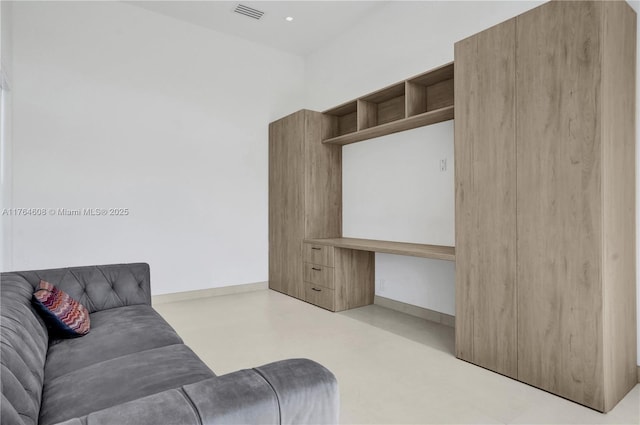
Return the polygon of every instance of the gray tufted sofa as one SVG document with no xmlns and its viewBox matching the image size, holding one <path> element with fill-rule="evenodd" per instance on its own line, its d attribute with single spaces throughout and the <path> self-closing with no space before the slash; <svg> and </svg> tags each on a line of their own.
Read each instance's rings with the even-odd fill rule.
<svg viewBox="0 0 640 425">
<path fill-rule="evenodd" d="M 4 273 L 0 274 L 1 322 L 0 379 L 1 383 L 0 418 L 1 425 L 93 425 L 110 424 L 125 425 L 273 423 L 277 424 L 338 423 L 338 397 L 337 384 L 331 372 L 313 361 L 302 359 L 286 360 L 217 377 L 185 344 L 176 333 L 151 306 L 149 266 L 145 264 L 125 264 Z M 45 326 L 31 304 L 32 292 L 41 279 L 49 281 L 82 303 L 91 312 L 91 333 L 79 339 L 50 340 Z"/>
</svg>

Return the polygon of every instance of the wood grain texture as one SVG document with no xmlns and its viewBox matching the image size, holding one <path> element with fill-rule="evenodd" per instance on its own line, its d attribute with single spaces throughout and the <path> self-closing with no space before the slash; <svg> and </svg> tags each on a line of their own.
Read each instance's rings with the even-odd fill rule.
<svg viewBox="0 0 640 425">
<path fill-rule="evenodd" d="M 517 209 L 518 353 L 518 378 L 522 381 L 596 409 L 603 410 L 602 262 L 601 154 L 600 80 L 602 2 L 551 2 L 517 17 Z"/>
<path fill-rule="evenodd" d="M 406 81 L 424 86 L 429 86 L 446 80 L 450 80 L 454 78 L 454 62 L 451 62 L 436 68 L 430 70 L 410 78 Z"/>
<path fill-rule="evenodd" d="M 352 112 L 352 113 L 341 116 L 338 117 L 338 125 L 337 129 L 338 135 L 342 135 L 352 133 L 357 130 L 357 112 Z"/>
<path fill-rule="evenodd" d="M 357 108 L 355 99 L 350 101 L 346 102 L 330 109 L 321 112 L 326 115 L 341 116 L 350 114 L 356 112 Z"/>
<path fill-rule="evenodd" d="M 358 131 L 366 129 L 372 127 L 376 126 L 378 122 L 378 108 L 376 103 L 369 102 L 362 100 L 357 101 L 358 106 L 357 121 L 358 121 L 357 128 Z"/>
<path fill-rule="evenodd" d="M 335 137 L 357 131 L 357 101 L 351 101 L 326 111 L 323 114 L 325 118 L 323 125 L 322 139 Z"/>
<path fill-rule="evenodd" d="M 302 291 L 302 240 L 304 236 L 304 182 L 303 144 L 305 127 L 305 112 L 300 111 L 270 124 L 269 129 L 269 288 L 300 298 L 304 295 Z"/>
<path fill-rule="evenodd" d="M 405 108 L 407 117 L 421 114 L 427 111 L 427 91 L 426 86 L 409 81 L 406 81 L 406 87 Z M 452 98 L 453 100 L 453 93 Z"/>
<path fill-rule="evenodd" d="M 404 82 L 400 82 L 402 83 L 397 83 L 378 90 L 362 97 L 359 99 L 369 102 L 378 104 L 400 96 L 404 95 L 405 86 Z"/>
<path fill-rule="evenodd" d="M 269 145 L 269 276 L 270 288 L 298 298 L 303 298 L 305 294 L 303 275 L 303 240 L 306 236 L 341 236 L 341 205 L 342 199 L 341 168 L 341 150 L 339 146 L 322 145 L 321 140 L 323 128 L 328 119 L 318 112 L 303 110 L 270 124 Z"/>
<path fill-rule="evenodd" d="M 305 242 L 303 249 L 303 258 L 305 262 L 322 265 L 330 267 L 334 267 L 334 251 L 333 247 L 325 245 L 308 243 Z"/>
<path fill-rule="evenodd" d="M 325 145 L 321 143 L 322 126 L 323 118 L 321 113 L 310 111 L 305 111 L 304 116 L 305 123 L 304 138 L 304 151 L 299 160 L 304 163 L 304 209 L 300 210 L 304 217 L 304 225 L 303 230 L 305 238 L 322 237 L 339 237 L 342 233 L 342 149 L 338 146 Z M 302 237 L 298 242 L 300 251 L 302 248 Z"/>
<path fill-rule="evenodd" d="M 334 279 L 336 295 L 335 302 L 335 311 L 340 311 L 372 304 L 374 300 L 375 288 L 374 280 L 375 258 L 375 254 L 372 252 L 340 248 L 335 248 L 335 272 Z"/>
<path fill-rule="evenodd" d="M 336 311 L 335 304 L 335 291 L 331 289 L 310 283 L 304 283 L 304 299 L 305 301 L 325 309 L 332 311 Z"/>
<path fill-rule="evenodd" d="M 603 361 L 604 373 L 605 411 L 611 410 L 638 382 L 637 370 L 636 287 L 635 261 L 636 257 L 635 224 L 635 135 L 636 39 L 636 14 L 626 2 L 605 2 L 603 15 L 602 106 L 602 161 L 603 223 L 604 247 L 602 268 L 603 290 L 604 357 Z"/>
<path fill-rule="evenodd" d="M 326 238 L 324 239 L 306 239 L 305 242 L 317 245 L 323 245 L 365 251 L 385 253 L 437 259 L 444 260 L 455 261 L 455 247 L 420 244 L 365 239 L 351 238 Z"/>
<path fill-rule="evenodd" d="M 455 137 L 456 246 L 456 356 L 460 358 L 511 377 L 517 377 L 516 276 L 516 194 L 515 47 L 515 21 L 513 19 L 455 44 L 455 102 L 457 109 L 454 125 Z"/>
<path fill-rule="evenodd" d="M 453 82 L 454 66 L 452 62 L 398 83 L 396 83 L 354 100 L 340 105 L 323 112 L 327 119 L 322 135 L 323 143 L 343 145 L 357 142 L 418 127 L 453 119 L 454 115 L 453 100 Z M 426 97 L 430 94 L 431 100 Z"/>
<path fill-rule="evenodd" d="M 323 143 L 328 144 L 344 145 L 353 143 L 398 132 L 440 122 L 450 120 L 454 118 L 454 106 L 450 106 L 418 115 L 406 118 L 353 133 L 324 140 Z"/>
<path fill-rule="evenodd" d="M 454 79 L 449 79 L 426 87 L 426 111 L 430 111 L 453 105 L 454 103 Z"/>
<path fill-rule="evenodd" d="M 333 115 L 323 114 L 322 131 L 322 139 L 324 140 L 328 138 L 332 138 L 342 135 L 339 131 L 339 117 Z"/>
<path fill-rule="evenodd" d="M 405 104 L 405 95 L 398 96 L 377 104 L 377 121 L 376 125 L 381 125 L 403 119 L 406 117 Z"/>
<path fill-rule="evenodd" d="M 320 265 L 316 264 L 304 263 L 303 276 L 305 282 L 323 286 L 330 289 L 334 289 L 334 268 Z"/>
</svg>

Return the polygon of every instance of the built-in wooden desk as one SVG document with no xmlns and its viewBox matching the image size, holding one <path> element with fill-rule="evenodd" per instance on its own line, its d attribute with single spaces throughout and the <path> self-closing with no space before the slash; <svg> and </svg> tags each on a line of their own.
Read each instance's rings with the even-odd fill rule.
<svg viewBox="0 0 640 425">
<path fill-rule="evenodd" d="M 303 278 L 305 289 L 305 301 L 309 302 L 332 311 L 339 311 L 359 307 L 373 303 L 375 291 L 374 277 L 375 259 L 375 252 L 452 261 L 455 261 L 455 247 L 385 241 L 353 238 L 324 238 L 322 239 L 304 239 L 303 248 Z"/>
<path fill-rule="evenodd" d="M 307 243 L 367 251 L 393 254 L 420 257 L 443 260 L 455 261 L 455 248 L 451 246 L 445 246 L 421 244 L 386 241 L 352 238 L 326 238 L 324 239 L 305 239 L 304 242 Z"/>
</svg>

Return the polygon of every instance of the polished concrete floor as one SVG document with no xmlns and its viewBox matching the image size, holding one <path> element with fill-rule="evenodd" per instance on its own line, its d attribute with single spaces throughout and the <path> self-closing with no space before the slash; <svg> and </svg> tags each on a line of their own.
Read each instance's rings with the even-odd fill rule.
<svg viewBox="0 0 640 425">
<path fill-rule="evenodd" d="M 176 329 L 186 342 L 218 375 L 286 358 L 303 357 L 315 360 L 329 368 L 337 377 L 341 394 L 341 424 L 494 424 L 535 424 L 598 424 L 603 423 L 640 424 L 640 385 L 636 386 L 616 408 L 606 415 L 456 359 L 453 354 L 454 342 L 453 329 L 374 305 L 341 313 L 332 313 L 272 291 L 262 291 L 162 304 L 154 306 Z"/>
</svg>

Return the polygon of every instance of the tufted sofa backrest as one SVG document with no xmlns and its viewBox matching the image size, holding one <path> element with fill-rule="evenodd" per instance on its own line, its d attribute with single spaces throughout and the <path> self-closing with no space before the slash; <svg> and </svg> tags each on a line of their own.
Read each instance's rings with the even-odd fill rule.
<svg viewBox="0 0 640 425">
<path fill-rule="evenodd" d="M 90 313 L 98 311 L 130 305 L 151 303 L 149 265 L 144 263 L 80 267 L 5 273 L 0 274 L 0 314 L 1 318 L 0 337 L 0 373 L 1 379 L 0 424 L 34 425 L 38 423 L 44 376 L 44 368 L 49 339 L 45 324 L 32 306 L 31 301 L 34 290 L 41 280 L 46 280 L 67 293 L 86 307 Z"/>
<path fill-rule="evenodd" d="M 45 325 L 32 307 L 31 300 L 34 288 L 27 280 L 16 274 L 1 274 L 0 279 L 0 367 L 2 398 L 0 402 L 0 423 L 14 424 L 37 425 L 41 401 L 46 354 L 48 346 L 48 335 Z"/>
<path fill-rule="evenodd" d="M 68 294 L 87 308 L 90 313 L 98 311 L 130 305 L 151 303 L 149 265 L 145 263 L 125 264 L 75 267 L 33 271 L 16 272 L 10 273 L 19 275 L 25 279 L 35 288 L 41 280 L 47 281 Z"/>
</svg>

